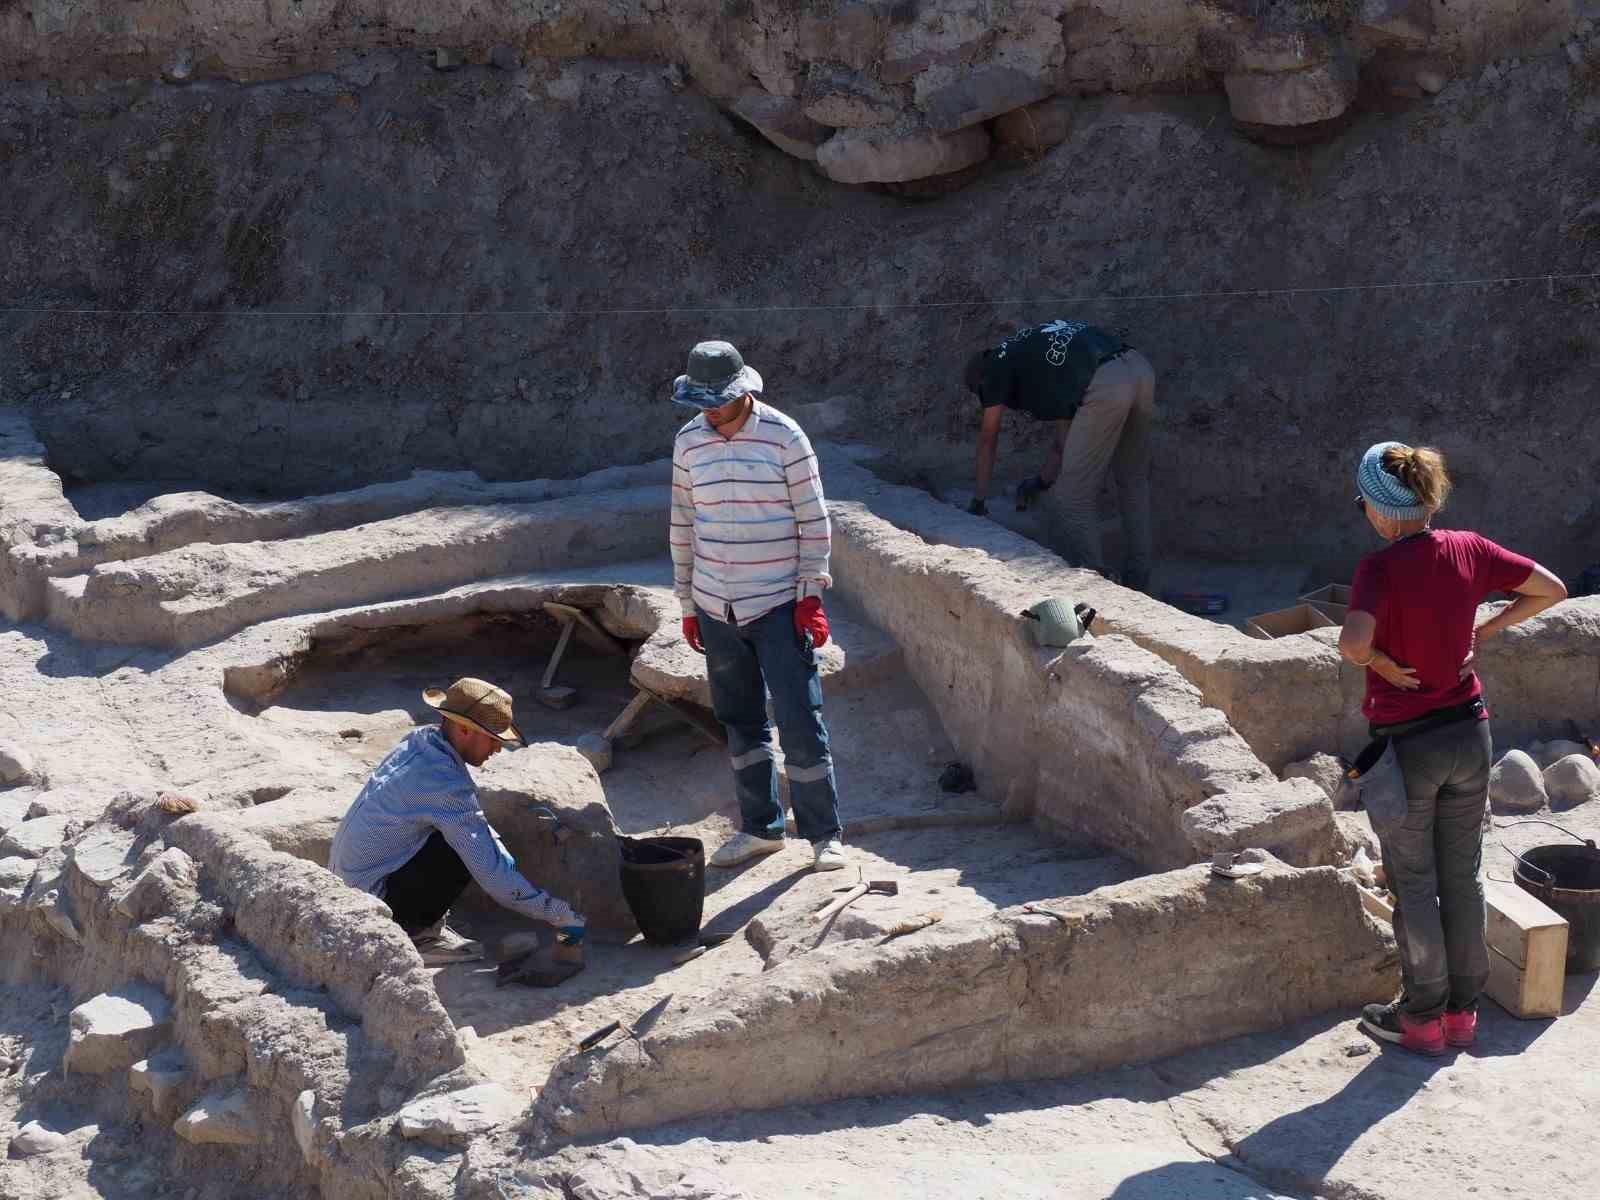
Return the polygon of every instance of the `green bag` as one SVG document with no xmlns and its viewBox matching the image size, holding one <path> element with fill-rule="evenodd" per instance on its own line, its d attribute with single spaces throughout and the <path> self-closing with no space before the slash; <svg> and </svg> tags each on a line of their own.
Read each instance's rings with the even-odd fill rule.
<svg viewBox="0 0 1600 1200">
<path fill-rule="evenodd" d="M 1094 610 L 1081 603 L 1075 605 L 1069 600 L 1062 598 L 1050 598 L 1039 602 L 1023 612 L 1022 616 L 1030 620 L 1035 640 L 1042 647 L 1065 647 L 1085 633 L 1096 615 Z"/>
</svg>

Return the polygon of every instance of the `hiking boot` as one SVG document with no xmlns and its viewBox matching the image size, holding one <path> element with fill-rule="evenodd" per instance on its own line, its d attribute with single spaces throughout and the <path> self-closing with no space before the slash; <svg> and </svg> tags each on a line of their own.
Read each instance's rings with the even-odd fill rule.
<svg viewBox="0 0 1600 1200">
<path fill-rule="evenodd" d="M 1442 1018 L 1443 1035 L 1449 1046 L 1461 1048 L 1469 1047 L 1474 1045 L 1477 1019 L 1476 1006 L 1459 1011 L 1446 1011 Z"/>
<path fill-rule="evenodd" d="M 412 937 L 413 944 L 421 955 L 424 965 L 429 967 L 479 961 L 484 957 L 484 949 L 481 943 L 464 937 L 453 930 L 442 919 L 437 923 L 420 931 Z"/>
<path fill-rule="evenodd" d="M 719 868 L 733 867 L 754 859 L 780 851 L 784 848 L 784 839 L 759 837 L 740 831 L 715 851 L 710 860 L 710 865 Z"/>
<path fill-rule="evenodd" d="M 1403 1011 L 1403 997 L 1387 1004 L 1370 1004 L 1364 1007 L 1360 1023 L 1370 1034 L 1384 1041 L 1396 1044 L 1402 1048 L 1426 1056 L 1439 1056 L 1446 1050 L 1443 1020 L 1437 1017 L 1419 1022 Z"/>
<path fill-rule="evenodd" d="M 848 864 L 840 841 L 837 837 L 813 844 L 814 868 L 818 873 L 842 869 Z"/>
</svg>

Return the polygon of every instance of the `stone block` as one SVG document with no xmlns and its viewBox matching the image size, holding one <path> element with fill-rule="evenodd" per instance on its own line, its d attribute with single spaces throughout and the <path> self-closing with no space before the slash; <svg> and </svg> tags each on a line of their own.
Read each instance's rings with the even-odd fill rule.
<svg viewBox="0 0 1600 1200">
<path fill-rule="evenodd" d="M 1435 19 L 1431 0 L 1362 0 L 1355 22 L 1357 32 L 1375 36 L 1378 41 L 1414 47 L 1424 46 L 1434 34 Z"/>
<path fill-rule="evenodd" d="M 1341 52 L 1322 64 L 1300 70 L 1270 73 L 1256 72 L 1231 72 L 1223 79 L 1234 119 L 1243 123 L 1268 126 L 1288 126 L 1309 125 L 1331 120 L 1342 115 L 1356 97 L 1358 81 L 1357 63 L 1351 55 Z"/>
<path fill-rule="evenodd" d="M 9 1153 L 11 1157 L 23 1159 L 47 1155 L 67 1147 L 69 1139 L 63 1134 L 47 1129 L 37 1121 L 30 1121 L 21 1127 L 10 1140 Z"/>
<path fill-rule="evenodd" d="M 816 161 L 818 148 L 832 133 L 832 129 L 813 120 L 805 114 L 799 101 L 792 97 L 775 96 L 752 89 L 742 94 L 733 105 L 734 114 L 752 126 L 770 142 L 786 153 L 806 161 Z"/>
<path fill-rule="evenodd" d="M 307 1165 L 315 1167 L 318 1157 L 315 1140 L 316 1124 L 316 1094 L 313 1090 L 307 1089 L 300 1092 L 291 1108 L 291 1123 L 296 1142 Z"/>
<path fill-rule="evenodd" d="M 174 1122 L 174 1132 L 181 1138 L 193 1144 L 209 1144 L 235 1146 L 254 1146 L 266 1139 L 266 1125 L 250 1088 L 239 1086 L 231 1090 L 209 1093 Z"/>
<path fill-rule="evenodd" d="M 20 907 L 38 865 L 37 860 L 18 856 L 0 858 L 0 914 L 17 911 Z"/>
<path fill-rule="evenodd" d="M 1600 797 L 1600 767 L 1586 754 L 1572 754 L 1557 761 L 1543 774 L 1545 789 L 1553 806 L 1571 807 Z"/>
<path fill-rule="evenodd" d="M 919 104 L 926 116 L 929 127 L 939 133 L 949 133 L 972 126 L 1042 100 L 1050 95 L 1052 89 L 1045 82 L 1025 72 L 1009 67 L 992 66 L 963 75 L 920 98 Z"/>
<path fill-rule="evenodd" d="M 1544 807 L 1548 799 L 1543 773 L 1532 757 L 1523 751 L 1512 750 L 1490 769 L 1489 796 L 1493 811 L 1519 813 L 1536 811 Z"/>
<path fill-rule="evenodd" d="M 809 71 L 799 99 L 805 116 L 818 124 L 833 128 L 860 128 L 893 123 L 901 114 L 901 105 L 897 97 L 872 79 L 845 68 L 826 63 L 814 63 Z"/>
<path fill-rule="evenodd" d="M 829 139 L 818 151 L 818 165 L 826 176 L 840 183 L 904 182 L 959 171 L 985 161 L 991 149 L 991 139 L 987 130 L 976 126 L 946 136 L 916 126 L 901 126 L 846 130 Z"/>
<path fill-rule="evenodd" d="M 622 895 L 619 876 L 620 853 L 615 826 L 596 771 L 577 748 L 552 743 L 536 743 L 518 752 L 496 755 L 479 772 L 479 797 L 486 814 L 525 875 L 581 912 L 597 934 L 627 938 L 637 932 L 637 925 Z"/>
<path fill-rule="evenodd" d="M 69 1017 L 69 1044 L 63 1059 L 64 1073 L 99 1074 L 127 1068 L 147 1055 L 151 1049 L 170 1033 L 172 1009 L 166 998 L 151 988 L 132 986 L 118 992 L 101 994 L 73 1009 Z"/>
<path fill-rule="evenodd" d="M 1298 778 L 1307 779 L 1316 784 L 1337 808 L 1344 790 L 1345 768 L 1341 759 L 1326 753 L 1318 752 L 1307 759 L 1291 764 L 1284 769 L 1282 776 L 1285 780 Z"/>
<path fill-rule="evenodd" d="M 1564 739 L 1555 739 L 1547 742 L 1538 742 L 1529 748 L 1528 754 L 1537 764 L 1541 771 L 1547 770 L 1557 762 L 1570 755 L 1587 753 L 1586 747 L 1578 742 Z"/>
<path fill-rule="evenodd" d="M 129 1090 L 136 1094 L 148 1096 L 156 1115 L 166 1117 L 176 1106 L 175 1100 L 180 1089 L 191 1075 L 176 1050 L 134 1062 L 129 1070 Z"/>
<path fill-rule="evenodd" d="M 68 851 L 69 871 L 95 890 L 104 890 L 136 869 L 135 834 L 110 823 L 101 823 L 92 827 L 73 842 Z"/>
<path fill-rule="evenodd" d="M 1234 792 L 1217 795 L 1185 811 L 1182 826 L 1198 857 L 1209 858 L 1218 850 L 1266 849 L 1288 862 L 1303 866 L 1325 864 L 1331 857 L 1335 830 L 1331 801 L 1316 783 L 1299 777 L 1258 791 Z"/>
<path fill-rule="evenodd" d="M 1035 151 L 1058 145 L 1069 137 L 1074 110 L 1075 101 L 1068 97 L 1055 97 L 1009 111 L 996 120 L 992 132 L 998 141 Z"/>
<path fill-rule="evenodd" d="M 70 816 L 46 816 L 22 821 L 8 830 L 4 838 L 0 838 L 0 857 L 15 855 L 25 857 L 38 858 L 50 851 L 61 847 L 82 828 L 82 822 Z"/>
<path fill-rule="evenodd" d="M 600 734 L 590 733 L 581 736 L 575 744 L 575 748 L 591 765 L 597 773 L 603 773 L 611 767 L 613 759 L 613 748 L 611 742 Z"/>
<path fill-rule="evenodd" d="M 141 922 L 189 907 L 196 897 L 195 887 L 198 879 L 198 868 L 188 854 L 178 847 L 168 847 L 137 876 L 129 890 L 116 902 L 115 911 L 128 918 Z"/>
<path fill-rule="evenodd" d="M 526 1100 L 498 1084 L 485 1083 L 457 1091 L 413 1101 L 399 1112 L 397 1124 L 403 1136 L 447 1149 L 461 1146 L 480 1134 L 511 1125 L 526 1107 Z"/>
<path fill-rule="evenodd" d="M 1336 39 L 1320 29 L 1269 29 L 1260 27 L 1234 41 L 1229 69 L 1238 72 L 1280 73 L 1297 71 L 1329 62 L 1339 50 Z"/>
<path fill-rule="evenodd" d="M 0 742 L 0 785 L 8 786 L 32 782 L 36 780 L 36 767 L 31 753 L 19 746 L 9 742 Z"/>
</svg>

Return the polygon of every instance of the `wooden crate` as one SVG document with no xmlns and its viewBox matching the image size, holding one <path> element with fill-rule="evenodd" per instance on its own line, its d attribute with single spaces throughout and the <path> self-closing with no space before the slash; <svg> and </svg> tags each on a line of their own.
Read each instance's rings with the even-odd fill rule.
<svg viewBox="0 0 1600 1200">
<path fill-rule="evenodd" d="M 1515 1017 L 1526 1019 L 1558 1017 L 1561 1013 L 1569 923 L 1546 905 L 1514 884 L 1485 880 L 1490 976 L 1485 989 L 1490 998 Z M 1362 889 L 1361 896 L 1364 907 L 1376 918 L 1392 925 L 1392 907 L 1387 897 Z"/>
<path fill-rule="evenodd" d="M 1315 629 L 1334 627 L 1336 623 L 1310 603 L 1302 603 L 1288 608 L 1254 616 L 1247 621 L 1245 632 L 1251 636 L 1268 640 L 1308 632 Z"/>
<path fill-rule="evenodd" d="M 1526 1019 L 1555 1017 L 1561 1015 L 1569 930 L 1567 921 L 1533 896 L 1512 883 L 1485 880 L 1488 909 L 1487 933 L 1490 953 L 1490 977 L 1486 989 L 1490 997 L 1515 1017 Z"/>
</svg>

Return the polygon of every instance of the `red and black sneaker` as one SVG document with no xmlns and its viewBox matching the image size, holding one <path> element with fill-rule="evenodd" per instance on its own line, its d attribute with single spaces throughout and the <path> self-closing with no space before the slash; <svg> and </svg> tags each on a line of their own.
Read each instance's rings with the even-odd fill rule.
<svg viewBox="0 0 1600 1200">
<path fill-rule="evenodd" d="M 1446 1052 L 1446 1044 L 1443 1019 L 1437 1017 L 1419 1022 L 1403 1011 L 1403 997 L 1385 1005 L 1371 1004 L 1364 1007 L 1361 1022 L 1362 1027 L 1379 1039 L 1396 1044 L 1402 1048 L 1426 1056 L 1438 1056 Z"/>
<path fill-rule="evenodd" d="M 1475 1006 L 1459 1011 L 1446 1011 L 1442 1018 L 1443 1034 L 1446 1042 L 1453 1047 L 1464 1048 L 1474 1045 L 1477 1019 L 1477 1010 Z"/>
</svg>

